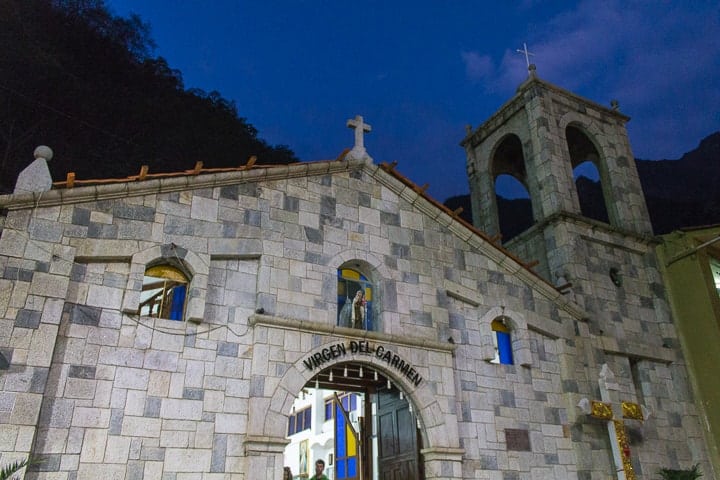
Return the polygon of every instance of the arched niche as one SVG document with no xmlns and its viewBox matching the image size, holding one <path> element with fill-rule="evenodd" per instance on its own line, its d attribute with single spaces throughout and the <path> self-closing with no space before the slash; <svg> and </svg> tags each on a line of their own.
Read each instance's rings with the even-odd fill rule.
<svg viewBox="0 0 720 480">
<path fill-rule="evenodd" d="M 162 245 L 158 245 L 136 252 L 131 259 L 130 272 L 127 285 L 123 299 L 122 308 L 123 312 L 129 314 L 137 314 L 140 307 L 144 276 L 148 267 L 164 264 L 177 268 L 187 275 L 189 281 L 187 289 L 187 297 L 185 309 L 185 320 L 197 323 L 203 321 L 209 270 L 208 266 L 209 261 L 205 260 L 195 253 L 173 243 Z"/>
<path fill-rule="evenodd" d="M 573 173 L 573 177 L 577 193 L 581 214 L 586 217 L 610 224 L 609 214 L 610 197 L 606 192 L 607 181 L 603 182 L 602 165 L 601 156 L 598 149 L 589 136 L 579 124 L 569 124 L 565 130 L 566 139 Z"/>
<path fill-rule="evenodd" d="M 530 348 L 530 340 L 528 330 L 527 323 L 523 315 L 508 308 L 504 307 L 493 307 L 480 318 L 480 324 L 482 328 L 481 345 L 481 354 L 483 359 L 490 363 L 494 363 L 497 354 L 495 337 L 496 333 L 493 328 L 493 321 L 500 319 L 512 334 L 512 341 L 511 346 L 512 350 L 513 364 L 525 367 L 532 367 L 532 356 Z"/>
<path fill-rule="evenodd" d="M 381 332 L 385 331 L 383 312 L 387 311 L 388 307 L 385 303 L 385 295 L 396 296 L 395 287 L 395 279 L 385 265 L 383 260 L 371 253 L 355 249 L 350 249 L 342 252 L 329 261 L 328 266 L 334 269 L 325 273 L 326 279 L 323 284 L 328 285 L 328 292 L 324 292 L 324 297 L 329 303 L 329 311 L 335 312 L 333 316 L 336 325 L 343 326 L 353 326 L 351 325 L 340 325 L 340 317 L 344 303 L 339 301 L 340 294 L 344 295 L 344 301 L 348 301 L 348 293 L 354 293 L 354 289 L 350 292 L 340 290 L 340 276 L 343 270 L 350 270 L 364 277 L 356 283 L 371 288 L 371 298 L 367 308 L 369 309 L 368 314 L 372 322 L 370 330 Z M 394 305 L 390 305 L 391 310 Z"/>
<path fill-rule="evenodd" d="M 337 326 L 372 331 L 376 330 L 376 319 L 380 311 L 376 309 L 376 288 L 373 279 L 372 270 L 364 262 L 352 260 L 338 267 L 337 272 Z"/>
</svg>

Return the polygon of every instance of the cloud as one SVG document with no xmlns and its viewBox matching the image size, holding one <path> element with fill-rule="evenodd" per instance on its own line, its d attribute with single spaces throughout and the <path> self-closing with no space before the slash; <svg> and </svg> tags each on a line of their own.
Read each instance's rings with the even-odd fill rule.
<svg viewBox="0 0 720 480">
<path fill-rule="evenodd" d="M 486 55 L 482 55 L 476 52 L 462 52 L 461 56 L 465 66 L 467 76 L 472 80 L 477 81 L 484 80 L 493 76 L 495 72 L 495 67 L 490 56 Z"/>
<path fill-rule="evenodd" d="M 634 148 L 644 158 L 677 157 L 697 144 L 702 137 L 720 128 L 720 116 L 717 105 L 720 95 L 715 87 L 720 71 L 720 5 L 715 2 L 687 2 L 670 0 L 660 3 L 586 0 L 534 27 L 527 49 L 536 54 L 530 59 L 536 64 L 539 77 L 606 105 L 613 98 L 619 99 L 622 111 L 634 118 L 628 126 Z M 508 92 L 526 78 L 525 59 L 513 49 L 506 49 L 496 69 L 480 69 L 483 63 L 475 59 L 465 63 L 485 72 L 484 80 L 488 91 Z"/>
</svg>

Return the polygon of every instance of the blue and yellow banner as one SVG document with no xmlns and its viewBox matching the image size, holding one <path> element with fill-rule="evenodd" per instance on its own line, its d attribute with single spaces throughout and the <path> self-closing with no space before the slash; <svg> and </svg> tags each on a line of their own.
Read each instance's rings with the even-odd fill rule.
<svg viewBox="0 0 720 480">
<path fill-rule="evenodd" d="M 334 404 L 335 462 L 335 480 L 351 480 L 359 478 L 359 459 L 358 436 L 351 423 L 347 412 L 336 394 Z"/>
</svg>

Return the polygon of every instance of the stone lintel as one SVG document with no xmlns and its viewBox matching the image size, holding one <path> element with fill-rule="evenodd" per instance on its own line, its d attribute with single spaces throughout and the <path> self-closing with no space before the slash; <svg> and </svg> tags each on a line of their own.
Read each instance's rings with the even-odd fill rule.
<svg viewBox="0 0 720 480">
<path fill-rule="evenodd" d="M 254 314 L 249 317 L 249 326 L 263 326 L 294 330 L 317 334 L 324 334 L 347 338 L 355 338 L 365 340 L 371 340 L 396 345 L 440 351 L 446 353 L 451 353 L 456 349 L 457 345 L 420 338 L 412 338 L 405 335 L 389 335 L 381 332 L 369 331 L 337 326 L 323 323 L 268 315 Z"/>
<path fill-rule="evenodd" d="M 476 291 L 455 282 L 445 279 L 444 282 L 444 286 L 446 290 L 446 294 L 450 297 L 475 307 L 479 306 L 482 299 L 480 294 Z"/>
<path fill-rule="evenodd" d="M 606 353 L 624 356 L 628 356 L 668 364 L 673 363 L 676 359 L 676 353 L 673 348 L 655 347 L 645 344 L 634 343 L 626 345 L 625 348 L 621 348 L 615 338 L 606 336 L 595 337 L 596 341 L 602 349 Z"/>
</svg>

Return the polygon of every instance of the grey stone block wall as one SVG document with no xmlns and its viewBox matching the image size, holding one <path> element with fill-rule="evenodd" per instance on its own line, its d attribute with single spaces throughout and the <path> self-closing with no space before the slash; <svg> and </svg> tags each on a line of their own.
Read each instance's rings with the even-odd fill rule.
<svg viewBox="0 0 720 480">
<path fill-rule="evenodd" d="M 648 423 L 638 459 L 646 470 L 660 464 L 657 445 L 672 441 L 680 425 L 692 432 L 699 431 L 681 368 L 649 360 L 633 367 L 640 374 L 636 382 L 622 352 L 641 336 L 670 335 L 646 318 L 657 303 L 650 288 L 641 284 L 648 276 L 634 258 L 607 257 L 606 261 L 624 261 L 638 270 L 627 277 L 629 311 L 613 331 L 614 345 L 579 313 L 581 309 L 495 247 L 470 232 L 393 177 L 374 166 L 360 163 L 320 175 L 287 174 L 280 178 L 192 187 L 178 191 L 89 201 L 10 211 L 0 241 L 0 350 L 12 352 L 10 370 L 0 372 L 0 463 L 32 452 L 44 461 L 27 479 L 116 478 L 180 479 L 197 478 L 250 479 L 258 467 L 279 478 L 282 468 L 282 448 L 291 401 L 312 374 L 302 367 L 302 359 L 329 344 L 354 338 L 357 332 L 336 329 L 336 269 L 349 262 L 361 264 L 374 283 L 379 328 L 372 339 L 389 345 L 419 368 L 424 382 L 417 388 L 387 368 L 382 371 L 407 392 L 421 420 L 427 478 L 570 478 L 602 475 L 613 467 L 602 427 L 580 419 L 574 406 L 580 396 L 595 396 L 600 364 L 610 362 L 628 395 L 641 388 L 643 401 L 658 407 L 658 424 Z M 141 318 L 126 308 L 142 277 L 135 260 L 156 251 L 158 259 L 197 262 L 206 277 L 195 293 L 204 313 L 200 323 Z M 503 313 L 513 326 L 515 365 L 494 365 L 490 322 Z M 532 451 L 508 451 L 505 429 L 527 430 Z M 615 291 L 602 286 L 597 274 L 583 279 L 600 301 Z M 678 450 L 678 463 L 689 457 L 704 461 L 703 445 Z M 672 395 L 659 392 L 657 381 L 674 384 Z M 384 369 L 377 359 L 357 357 L 371 368 Z"/>
</svg>

